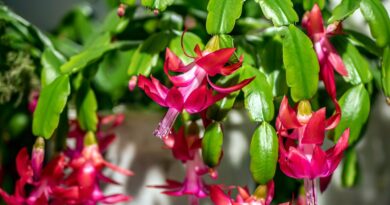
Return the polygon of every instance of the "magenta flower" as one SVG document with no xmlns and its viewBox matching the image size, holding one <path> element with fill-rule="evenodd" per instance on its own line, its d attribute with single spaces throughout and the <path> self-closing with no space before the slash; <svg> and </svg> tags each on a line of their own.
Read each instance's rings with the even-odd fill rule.
<svg viewBox="0 0 390 205">
<path fill-rule="evenodd" d="M 342 158 L 344 150 L 348 147 L 349 129 L 346 129 L 335 146 L 325 151 L 321 149 L 325 136 L 325 131 L 333 129 L 337 126 L 340 116 L 332 117 L 326 120 L 326 112 L 325 107 L 313 113 L 309 101 L 301 101 L 298 105 L 298 109 L 294 110 L 289 106 L 287 98 L 285 96 L 282 101 L 276 123 L 276 127 L 279 137 L 280 152 L 279 159 L 280 168 L 287 176 L 298 179 L 305 179 L 305 187 L 308 194 L 309 191 L 311 195 L 307 196 L 307 201 L 315 201 L 315 178 L 326 178 L 330 177 L 340 162 Z"/>
<path fill-rule="evenodd" d="M 342 60 L 338 53 L 329 40 L 329 36 L 341 33 L 341 24 L 337 22 L 330 25 L 325 29 L 322 16 L 321 11 L 317 4 L 315 4 L 312 10 L 306 13 L 302 21 L 302 26 L 307 29 L 308 36 L 310 37 L 314 44 L 314 46 L 320 65 L 320 76 L 324 83 L 326 89 L 329 94 L 332 98 L 336 98 L 336 91 L 334 73 L 333 69 L 337 71 L 340 75 L 344 76 L 348 76 L 348 73 Z"/>
<path fill-rule="evenodd" d="M 212 201 L 215 205 L 270 205 L 274 195 L 274 182 L 270 181 L 266 186 L 259 186 L 253 195 L 251 195 L 248 189 L 238 186 L 237 189 L 238 193 L 235 199 L 231 198 L 230 193 L 232 191 L 229 191 L 229 195 L 224 193 L 220 185 L 214 185 L 210 186 L 210 197 Z"/>
<path fill-rule="evenodd" d="M 99 186 L 99 182 L 102 181 L 109 183 L 119 184 L 118 183 L 102 174 L 103 167 L 107 167 L 113 170 L 128 176 L 132 176 L 134 174 L 132 172 L 122 168 L 116 166 L 104 160 L 99 150 L 95 137 L 92 133 L 87 133 L 84 140 L 84 147 L 80 156 L 76 157 L 72 159 L 69 165 L 73 170 L 69 177 L 63 183 L 68 186 L 74 186 L 78 187 L 78 197 L 71 197 L 67 199 L 67 204 L 98 204 L 96 203 L 110 204 L 117 203 L 130 200 L 131 198 L 127 196 L 119 194 L 112 195 L 108 196 L 104 196 Z"/>
<path fill-rule="evenodd" d="M 58 190 L 62 189 L 61 184 L 64 175 L 63 171 L 65 164 L 65 159 L 63 154 L 56 157 L 47 164 L 43 170 L 41 169 L 43 160 L 41 154 L 41 148 L 43 151 L 42 143 L 42 139 L 38 138 L 36 145 L 40 145 L 33 148 L 33 156 L 31 162 L 26 148 L 21 149 L 18 154 L 16 159 L 17 171 L 20 177 L 20 179 L 16 182 L 14 195 L 10 195 L 0 188 L 0 195 L 8 205 L 18 205 L 22 204 L 33 205 L 43 205 L 48 204 L 50 197 L 57 194 L 58 196 L 63 197 L 69 195 L 69 191 L 64 191 L 60 194 L 58 194 Z M 27 192 L 25 187 L 27 184 L 31 187 L 31 191 Z"/>
<path fill-rule="evenodd" d="M 219 87 L 212 82 L 209 78 L 218 74 L 226 76 L 231 74 L 241 67 L 242 63 L 242 57 L 237 64 L 226 66 L 225 65 L 233 54 L 236 48 L 229 48 L 221 49 L 211 53 L 203 52 L 196 45 L 195 50 L 197 56 L 192 63 L 186 65 L 174 54 L 167 48 L 164 69 L 165 73 L 174 86 L 169 89 L 161 84 L 158 80 L 152 77 L 148 79 L 140 74 L 138 80 L 138 86 L 152 99 L 161 106 L 169 108 L 167 113 L 155 131 L 154 135 L 161 138 L 167 137 L 178 115 L 184 110 L 192 114 L 201 112 L 230 93 L 239 90 L 243 87 L 251 82 L 253 78 L 247 79 L 234 86 L 226 88 Z M 172 76 L 169 72 L 178 72 L 183 74 Z M 213 90 L 217 91 L 217 94 L 213 94 Z"/>
<path fill-rule="evenodd" d="M 214 170 L 208 168 L 203 162 L 200 155 L 201 140 L 197 134 L 192 135 L 190 134 L 186 136 L 184 132 L 184 127 L 181 127 L 177 133 L 172 133 L 166 138 L 164 140 L 167 145 L 172 151 L 175 158 L 181 160 L 185 165 L 186 170 L 186 174 L 185 178 L 183 182 L 179 182 L 174 180 L 166 180 L 167 184 L 159 186 L 151 186 L 149 187 L 167 189 L 163 193 L 172 196 L 180 196 L 189 195 L 189 200 L 191 205 L 199 205 L 199 198 L 203 198 L 208 196 L 209 190 L 208 192 L 209 186 L 203 181 L 202 176 L 210 172 L 211 177 L 215 178 L 218 176 Z"/>
</svg>

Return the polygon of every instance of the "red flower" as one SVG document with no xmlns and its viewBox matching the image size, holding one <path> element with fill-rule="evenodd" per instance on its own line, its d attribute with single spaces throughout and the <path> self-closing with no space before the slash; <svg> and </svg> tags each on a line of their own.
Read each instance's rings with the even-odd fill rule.
<svg viewBox="0 0 390 205">
<path fill-rule="evenodd" d="M 225 194 L 219 185 L 212 185 L 210 188 L 210 197 L 212 201 L 215 205 L 269 205 L 271 202 L 274 195 L 274 183 L 275 182 L 271 181 L 266 185 L 268 186 L 259 186 L 253 195 L 250 194 L 248 189 L 246 188 L 241 187 L 237 187 L 238 195 L 237 193 L 236 199 L 231 198 L 229 195 Z"/>
<path fill-rule="evenodd" d="M 184 127 L 181 127 L 177 133 L 170 134 L 170 136 L 165 139 L 167 146 L 171 149 L 173 154 L 175 158 L 181 160 L 185 164 L 186 170 L 186 175 L 184 181 L 182 182 L 177 181 L 168 179 L 166 185 L 156 186 L 151 186 L 149 187 L 167 189 L 163 193 L 168 195 L 175 196 L 181 196 L 188 195 L 192 205 L 199 205 L 199 198 L 203 198 L 209 195 L 209 186 L 204 182 L 202 178 L 204 174 L 210 173 L 213 178 L 217 178 L 216 172 L 208 168 L 203 162 L 200 155 L 201 141 L 198 134 L 190 134 L 186 136 L 184 132 Z"/>
<path fill-rule="evenodd" d="M 341 76 L 348 76 L 348 73 L 342 60 L 336 50 L 332 45 L 329 40 L 329 36 L 341 33 L 341 24 L 338 22 L 330 25 L 325 29 L 322 16 L 321 11 L 316 3 L 313 8 L 310 12 L 306 13 L 302 21 L 302 26 L 307 29 L 307 32 L 312 41 L 313 41 L 315 50 L 320 64 L 320 76 L 324 83 L 327 91 L 332 98 L 336 98 L 336 91 L 334 75 L 334 68 Z"/>
<path fill-rule="evenodd" d="M 121 168 L 114 165 L 104 160 L 99 150 L 95 137 L 92 133 L 87 133 L 84 140 L 84 147 L 81 153 L 81 155 L 72 159 L 69 165 L 73 170 L 69 177 L 64 181 L 64 184 L 70 187 L 74 186 L 78 187 L 78 193 L 77 197 L 70 197 L 67 201 L 68 204 L 97 204 L 95 203 L 111 204 L 130 200 L 130 197 L 123 195 L 119 194 L 107 196 L 104 196 L 99 186 L 99 181 L 102 181 L 110 183 L 119 184 L 111 179 L 105 176 L 101 173 L 104 167 L 107 167 L 113 170 L 121 173 L 128 176 L 132 176 L 134 174 L 132 172 Z"/>
<path fill-rule="evenodd" d="M 218 74 L 226 76 L 231 74 L 239 68 L 242 64 L 242 57 L 237 64 L 225 66 L 231 56 L 234 52 L 236 48 L 229 48 L 221 49 L 211 53 L 203 52 L 196 45 L 195 50 L 197 56 L 192 63 L 186 65 L 174 54 L 167 48 L 164 69 L 165 73 L 173 84 L 173 87 L 169 89 L 163 85 L 156 79 L 152 77 L 149 79 L 141 75 L 138 79 L 138 85 L 150 98 L 163 107 L 170 107 L 163 120 L 159 123 L 159 127 L 155 130 L 154 135 L 163 138 L 167 137 L 177 116 L 184 110 L 190 113 L 199 113 L 207 108 L 230 93 L 240 89 L 252 81 L 253 78 L 247 79 L 234 86 L 226 88 L 219 87 L 212 82 L 209 78 Z M 169 72 L 180 72 L 180 75 L 172 76 Z M 218 94 L 212 94 L 214 89 Z"/>
<path fill-rule="evenodd" d="M 316 178 L 321 178 L 329 183 L 330 177 L 339 164 L 343 156 L 344 150 L 348 147 L 349 129 L 346 129 L 335 146 L 325 151 L 321 149 L 325 136 L 325 131 L 335 128 L 339 122 L 340 114 L 336 114 L 327 120 L 325 107 L 313 113 L 309 101 L 301 101 L 298 105 L 298 109 L 294 110 L 289 106 L 287 98 L 285 96 L 280 106 L 279 114 L 276 121 L 276 127 L 279 137 L 279 164 L 281 169 L 287 176 L 298 179 L 304 179 L 306 192 L 306 199 L 312 204 L 316 204 Z M 337 101 L 335 101 L 337 110 L 339 108 Z"/>
</svg>

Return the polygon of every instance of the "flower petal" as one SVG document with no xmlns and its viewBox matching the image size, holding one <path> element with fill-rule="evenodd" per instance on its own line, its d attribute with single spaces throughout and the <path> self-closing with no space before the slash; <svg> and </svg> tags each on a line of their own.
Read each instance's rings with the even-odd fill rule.
<svg viewBox="0 0 390 205">
<path fill-rule="evenodd" d="M 326 159 L 326 154 L 320 147 L 316 145 L 314 148 L 312 157 L 311 162 L 311 175 L 310 179 L 313 179 L 319 177 L 323 177 L 328 176 L 328 164 L 326 163 L 327 157 Z"/>
<path fill-rule="evenodd" d="M 171 108 L 175 108 L 176 110 L 181 111 L 183 108 L 183 97 L 181 93 L 176 87 L 172 87 L 169 91 L 167 95 L 166 102 L 167 106 Z"/>
<path fill-rule="evenodd" d="M 214 185 L 210 186 L 210 198 L 212 202 L 216 205 L 232 205 L 232 203 L 230 197 L 226 195 L 218 185 Z"/>
<path fill-rule="evenodd" d="M 323 144 L 323 143 L 325 136 L 325 126 L 326 110 L 327 109 L 323 108 L 313 113 L 308 123 L 307 124 L 303 134 L 303 137 L 301 143 L 304 144 L 315 144 L 319 145 Z"/>
<path fill-rule="evenodd" d="M 188 71 L 190 67 L 186 67 L 183 63 L 178 56 L 177 56 L 168 48 L 166 48 L 166 53 L 164 66 L 164 70 L 176 72 L 186 72 Z"/>
<path fill-rule="evenodd" d="M 207 85 L 203 85 L 193 91 L 189 96 L 185 102 L 184 107 L 186 111 L 192 114 L 192 113 L 196 113 L 200 112 L 205 109 L 211 105 L 216 101 L 212 94 L 212 91 L 208 90 L 206 86 Z"/>
<path fill-rule="evenodd" d="M 333 46 L 329 41 L 330 40 L 326 39 L 323 42 L 324 50 L 325 48 L 328 54 L 328 59 L 327 59 L 329 62 L 340 75 L 344 76 L 348 76 L 348 72 L 340 56 L 336 50 Z"/>
<path fill-rule="evenodd" d="M 296 111 L 291 108 L 288 102 L 288 100 L 286 96 L 284 96 L 280 106 L 279 113 L 279 117 L 278 115 L 281 124 L 287 129 L 291 129 L 300 127 L 301 125 L 298 120 L 297 117 Z"/>
<path fill-rule="evenodd" d="M 208 54 L 196 60 L 196 64 L 205 70 L 210 76 L 214 76 L 217 74 L 222 74 L 222 69 L 227 62 L 234 53 L 236 49 L 234 48 L 224 48 Z"/>
<path fill-rule="evenodd" d="M 215 84 L 210 80 L 209 76 L 207 76 L 207 80 L 209 84 L 212 88 L 218 92 L 222 93 L 226 93 L 228 94 L 230 93 L 241 89 L 250 83 L 255 77 L 254 77 L 247 79 L 246 79 L 235 85 L 230 87 L 224 88 L 225 87 L 220 87 Z"/>
<path fill-rule="evenodd" d="M 104 165 L 113 170 L 114 171 L 115 171 L 128 176 L 133 176 L 134 174 L 133 172 L 126 169 L 124 169 L 108 162 L 107 161 L 103 161 Z"/>
<path fill-rule="evenodd" d="M 336 87 L 335 83 L 334 72 L 331 66 L 328 62 L 326 62 L 321 66 L 320 73 L 321 78 L 324 83 L 325 89 L 332 99 L 335 98 L 336 98 Z"/>
</svg>

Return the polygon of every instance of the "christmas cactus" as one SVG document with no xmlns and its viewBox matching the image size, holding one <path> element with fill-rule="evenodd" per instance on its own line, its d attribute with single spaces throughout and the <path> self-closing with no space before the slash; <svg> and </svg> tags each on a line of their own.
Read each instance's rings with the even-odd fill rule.
<svg viewBox="0 0 390 205">
<path fill-rule="evenodd" d="M 188 197 L 188 204 L 244 205 L 296 204 L 318 205 L 320 196 L 336 176 L 345 189 L 358 185 L 360 169 L 357 147 L 365 134 L 372 105 L 378 99 L 390 105 L 390 26 L 389 9 L 379 0 L 343 0 L 335 2 L 325 0 L 106 0 L 108 11 L 103 21 L 96 19 L 91 4 L 80 4 L 67 13 L 56 27 L 49 32 L 42 30 L 20 16 L 5 4 L 0 4 L 0 203 L 15 205 L 74 204 L 133 204 L 138 193 L 113 193 L 105 188 L 107 184 L 122 185 L 111 175 L 115 172 L 129 180 L 137 177 L 137 173 L 111 162 L 106 153 L 119 138 L 131 138 L 136 128 L 126 126 L 126 121 L 139 120 L 127 118 L 126 111 L 151 112 L 161 114 L 161 121 L 157 123 L 146 121 L 141 123 L 152 127 L 144 137 L 159 143 L 164 151 L 183 168 L 184 177 L 167 178 L 165 184 L 157 182 L 146 185 L 148 189 L 157 190 L 171 197 Z M 220 173 L 230 173 L 221 164 L 231 155 L 224 155 L 228 123 L 233 109 L 251 120 L 242 126 L 252 134 L 250 142 L 243 141 L 249 149 L 244 154 L 251 158 L 247 166 L 239 168 L 242 173 L 249 171 L 252 177 L 231 185 Z M 358 25 L 351 23 L 355 13 L 361 13 L 366 24 Z M 126 136 L 117 136 L 118 129 L 123 129 Z M 147 144 L 136 144 L 140 150 Z M 342 174 L 334 174 L 338 166 Z"/>
</svg>

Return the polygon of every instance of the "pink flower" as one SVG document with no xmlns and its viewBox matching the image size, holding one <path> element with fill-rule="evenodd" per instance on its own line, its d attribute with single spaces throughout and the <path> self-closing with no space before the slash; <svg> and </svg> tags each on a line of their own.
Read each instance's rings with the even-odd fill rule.
<svg viewBox="0 0 390 205">
<path fill-rule="evenodd" d="M 68 186 L 74 186 L 78 187 L 78 197 L 72 197 L 67 200 L 67 204 L 98 204 L 96 203 L 111 204 L 130 200 L 131 198 L 127 196 L 119 194 L 107 196 L 104 196 L 99 186 L 99 181 L 102 181 L 110 183 L 119 184 L 111 179 L 105 176 L 101 173 L 104 167 L 107 167 L 113 170 L 128 176 L 132 176 L 134 174 L 132 172 L 122 168 L 116 166 L 104 160 L 99 150 L 95 137 L 92 133 L 87 133 L 84 140 L 84 147 L 82 150 L 81 155 L 72 159 L 69 165 L 73 170 L 69 177 L 63 183 Z"/>
<path fill-rule="evenodd" d="M 274 195 L 274 183 L 275 182 L 271 181 L 265 186 L 260 185 L 252 196 L 247 188 L 239 187 L 237 187 L 237 189 L 238 193 L 235 199 L 231 198 L 232 197 L 228 195 L 223 192 L 220 185 L 214 185 L 210 186 L 210 197 L 212 201 L 215 205 L 269 205 L 271 202 Z"/>
<path fill-rule="evenodd" d="M 34 169 L 35 166 L 42 167 L 42 165 L 37 163 L 42 163 L 40 154 L 34 154 L 30 162 L 29 156 L 26 148 L 22 148 L 19 152 L 16 159 L 17 169 L 20 179 L 16 183 L 15 188 L 14 195 L 10 195 L 1 189 L 0 190 L 0 195 L 8 205 L 18 205 L 22 204 L 33 205 L 41 205 L 48 204 L 50 196 L 57 193 L 57 189 L 61 189 L 60 185 L 64 176 L 63 171 L 65 164 L 65 160 L 64 155 L 60 155 L 51 160 L 41 172 L 40 169 Z M 28 183 L 32 188 L 31 191 L 27 193 L 25 187 Z M 64 196 L 70 193 L 68 192 L 64 192 L 59 196 Z M 34 158 L 38 157 L 39 159 Z M 35 164 L 34 166 L 31 165 Z M 32 180 L 37 179 L 39 180 Z"/>
<path fill-rule="evenodd" d="M 348 147 L 349 129 L 344 132 L 335 146 L 325 152 L 321 149 L 325 136 L 325 131 L 335 127 L 334 121 L 338 121 L 338 119 L 331 118 L 327 120 L 326 117 L 326 110 L 324 108 L 312 113 L 309 102 L 302 100 L 298 106 L 298 113 L 289 106 L 287 98 L 284 97 L 280 107 L 279 115 L 277 119 L 276 126 L 279 135 L 280 147 L 280 156 L 279 161 L 281 170 L 287 175 L 293 178 L 303 179 L 305 178 L 314 179 L 318 177 L 327 177 L 332 174 L 338 165 L 342 158 L 343 151 Z"/>
<path fill-rule="evenodd" d="M 185 178 L 183 182 L 179 182 L 174 180 L 166 180 L 167 184 L 159 186 L 149 186 L 155 188 L 162 188 L 167 190 L 162 193 L 172 196 L 181 196 L 188 195 L 192 205 L 199 205 L 199 198 L 203 198 L 208 196 L 209 190 L 208 192 L 209 186 L 203 181 L 202 176 L 208 173 L 210 173 L 213 178 L 217 177 L 216 172 L 213 170 L 208 168 L 203 162 L 200 155 L 201 141 L 197 134 L 190 134 L 186 136 L 184 132 L 184 127 L 181 127 L 177 133 L 170 134 L 170 136 L 165 139 L 167 146 L 171 149 L 173 154 L 175 158 L 180 160 L 185 164 L 186 170 L 186 174 Z"/>
<path fill-rule="evenodd" d="M 342 60 L 336 50 L 332 45 L 329 40 L 329 36 L 341 33 L 341 24 L 337 22 L 330 25 L 325 29 L 322 16 L 321 11 L 317 4 L 315 4 L 312 10 L 306 13 L 302 21 L 302 26 L 307 29 L 307 32 L 312 41 L 313 41 L 315 50 L 320 64 L 320 76 L 324 83 L 326 89 L 329 94 L 332 98 L 336 98 L 336 91 L 334 75 L 334 68 L 341 76 L 348 76 L 348 73 Z"/>
<path fill-rule="evenodd" d="M 167 113 L 155 131 L 154 135 L 161 138 L 167 137 L 178 115 L 184 110 L 192 114 L 201 112 L 230 93 L 239 90 L 243 87 L 251 82 L 253 78 L 247 79 L 234 86 L 226 88 L 219 87 L 212 82 L 209 78 L 218 74 L 226 76 L 231 74 L 241 67 L 242 63 L 242 57 L 237 64 L 226 66 L 225 65 L 233 54 L 236 48 L 229 48 L 221 49 L 211 53 L 203 52 L 196 45 L 195 50 L 197 55 L 193 62 L 185 66 L 180 59 L 167 48 L 164 69 L 165 73 L 174 86 L 169 89 L 161 84 L 158 80 L 151 76 L 150 80 L 140 74 L 138 81 L 138 86 L 152 99 L 161 106 L 170 108 Z M 178 72 L 183 74 L 173 76 L 169 72 Z M 217 91 L 217 94 L 213 94 L 213 90 Z"/>
<path fill-rule="evenodd" d="M 279 137 L 279 164 L 281 169 L 287 176 L 298 179 L 304 179 L 307 196 L 307 200 L 312 204 L 316 204 L 315 188 L 316 186 L 315 178 L 326 179 L 329 183 L 330 177 L 339 164 L 343 156 L 344 150 L 348 147 L 349 129 L 346 129 L 335 146 L 323 152 L 321 147 L 325 138 L 325 131 L 335 128 L 339 121 L 340 115 L 336 114 L 327 120 L 325 107 L 313 113 L 309 101 L 301 101 L 298 105 L 297 110 L 291 108 L 288 103 L 288 100 L 285 96 L 280 106 L 279 114 L 276 121 L 276 127 Z M 336 100 L 336 109 L 339 107 Z"/>
</svg>

